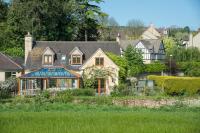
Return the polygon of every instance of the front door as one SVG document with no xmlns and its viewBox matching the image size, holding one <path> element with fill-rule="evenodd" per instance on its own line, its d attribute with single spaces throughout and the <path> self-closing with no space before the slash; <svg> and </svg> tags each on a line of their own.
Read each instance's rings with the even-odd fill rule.
<svg viewBox="0 0 200 133">
<path fill-rule="evenodd" d="M 98 79 L 97 78 L 95 86 L 96 90 L 96 92 L 99 94 L 97 95 L 101 95 L 101 94 L 106 92 L 106 80 L 102 78 Z"/>
</svg>

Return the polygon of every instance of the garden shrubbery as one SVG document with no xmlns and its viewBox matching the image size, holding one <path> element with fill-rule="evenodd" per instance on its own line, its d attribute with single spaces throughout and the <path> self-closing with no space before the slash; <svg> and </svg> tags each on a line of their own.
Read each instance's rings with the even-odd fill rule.
<svg viewBox="0 0 200 133">
<path fill-rule="evenodd" d="M 111 92 L 111 96 L 133 96 L 134 94 L 133 88 L 129 87 L 125 84 L 121 84 L 117 86 L 116 85 L 113 89 L 113 92 Z"/>
<path fill-rule="evenodd" d="M 150 75 L 152 76 L 148 76 L 148 79 L 153 80 L 155 81 L 156 85 L 164 89 L 164 90 L 167 94 L 174 95 L 179 95 L 188 94 L 190 95 L 199 93 L 200 89 L 200 78 L 190 77 L 181 77 L 165 76 L 156 76 Z"/>
<path fill-rule="evenodd" d="M 179 70 L 183 71 L 185 75 L 189 76 L 193 76 L 196 77 L 200 76 L 200 62 L 190 61 L 186 62 L 179 62 L 177 63 Z"/>
<path fill-rule="evenodd" d="M 149 64 L 145 64 L 144 71 L 145 72 L 151 73 L 156 72 L 161 72 L 167 69 L 167 66 L 163 63 L 157 62 L 156 62 Z"/>
<path fill-rule="evenodd" d="M 10 78 L 3 82 L 0 82 L 0 99 L 10 98 L 12 96 L 12 92 L 16 92 L 15 91 L 17 87 L 17 82 L 16 78 L 11 78 L 13 77 Z"/>
<path fill-rule="evenodd" d="M 96 92 L 96 90 L 91 88 L 81 88 L 79 89 L 69 90 L 67 91 L 71 91 L 73 96 L 95 96 Z"/>
</svg>

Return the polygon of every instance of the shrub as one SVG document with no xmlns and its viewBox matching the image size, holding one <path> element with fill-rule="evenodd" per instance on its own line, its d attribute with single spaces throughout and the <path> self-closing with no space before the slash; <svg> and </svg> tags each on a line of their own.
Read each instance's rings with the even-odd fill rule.
<svg viewBox="0 0 200 133">
<path fill-rule="evenodd" d="M 165 70 L 166 70 L 166 65 L 162 63 L 158 62 L 155 62 L 151 64 L 145 64 L 145 70 L 143 71 L 151 73 L 152 72 L 161 72 Z"/>
<path fill-rule="evenodd" d="M 95 89 L 89 88 L 83 88 L 79 89 L 69 90 L 71 91 L 73 96 L 95 96 Z"/>
<path fill-rule="evenodd" d="M 152 75 L 147 77 L 149 78 L 147 79 L 154 80 L 157 86 L 164 88 L 164 90 L 167 94 L 174 95 L 179 95 L 188 94 L 190 95 L 198 93 L 200 89 L 200 78 L 190 77 L 181 77 L 165 76 L 154 76 Z"/>
<path fill-rule="evenodd" d="M 72 91 L 70 90 L 64 90 L 66 91 L 61 91 L 57 93 L 53 100 L 53 101 L 58 102 L 67 103 L 72 101 L 73 100 Z"/>
<path fill-rule="evenodd" d="M 111 96 L 129 96 L 134 95 L 134 91 L 133 88 L 129 87 L 125 84 L 121 84 L 117 86 L 116 85 L 113 89 L 113 92 L 111 92 Z"/>
<path fill-rule="evenodd" d="M 16 78 L 10 77 L 12 78 L 10 78 L 5 81 L 0 83 L 0 99 L 10 98 L 12 94 L 16 88 L 17 87 L 17 83 Z"/>
<path fill-rule="evenodd" d="M 198 77 L 199 75 L 200 77 L 200 62 L 189 61 L 187 62 L 181 62 L 177 63 L 179 68 L 179 70 L 183 71 L 185 75 Z"/>
</svg>

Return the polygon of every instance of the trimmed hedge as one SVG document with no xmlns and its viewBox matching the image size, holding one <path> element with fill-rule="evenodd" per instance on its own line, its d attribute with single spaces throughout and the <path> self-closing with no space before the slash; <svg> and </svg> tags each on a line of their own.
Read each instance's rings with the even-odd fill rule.
<svg viewBox="0 0 200 133">
<path fill-rule="evenodd" d="M 190 77 L 182 77 L 166 76 L 157 76 L 151 75 L 147 77 L 149 78 L 147 79 L 154 80 L 156 85 L 164 89 L 164 91 L 168 94 L 173 95 L 175 95 L 173 94 L 178 95 L 186 93 L 191 95 L 194 94 L 198 93 L 200 90 L 200 78 Z"/>
</svg>

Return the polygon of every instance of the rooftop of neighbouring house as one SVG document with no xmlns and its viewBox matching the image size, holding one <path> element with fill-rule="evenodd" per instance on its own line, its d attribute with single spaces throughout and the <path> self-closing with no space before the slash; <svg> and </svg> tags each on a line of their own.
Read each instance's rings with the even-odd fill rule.
<svg viewBox="0 0 200 133">
<path fill-rule="evenodd" d="M 13 58 L 4 54 L 0 52 L 0 71 L 16 71 L 24 69 L 23 68 L 21 64 L 23 61 L 22 60 L 18 58 L 19 59 Z"/>
<path fill-rule="evenodd" d="M 140 39 L 136 40 L 120 40 L 120 42 L 119 42 L 121 47 L 125 50 L 129 45 L 134 46 L 136 46 L 140 41 L 147 49 L 151 50 L 153 49 L 155 53 L 158 53 L 159 51 L 160 46 L 162 43 L 163 42 L 159 39 L 143 39 L 139 40 Z"/>
</svg>

